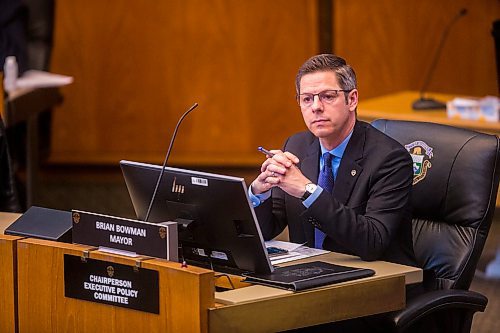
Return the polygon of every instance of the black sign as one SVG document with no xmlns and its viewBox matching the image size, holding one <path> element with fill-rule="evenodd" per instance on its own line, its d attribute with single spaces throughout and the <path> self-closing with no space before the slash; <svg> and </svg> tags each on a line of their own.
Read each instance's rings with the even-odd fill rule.
<svg viewBox="0 0 500 333">
<path fill-rule="evenodd" d="M 159 276 L 158 271 L 141 268 L 134 270 L 134 267 L 110 262 L 92 259 L 87 259 L 83 262 L 81 257 L 65 254 L 64 257 L 64 272 L 65 296 L 78 299 L 128 308 L 151 313 L 159 314 Z"/>
<path fill-rule="evenodd" d="M 72 231 L 72 239 L 73 243 L 105 247 L 133 252 L 138 254 L 157 257 L 167 259 L 171 261 L 177 261 L 178 256 L 177 239 L 177 225 L 175 222 L 157 223 L 151 223 L 105 215 L 74 210 L 72 213 L 73 226 Z"/>
</svg>

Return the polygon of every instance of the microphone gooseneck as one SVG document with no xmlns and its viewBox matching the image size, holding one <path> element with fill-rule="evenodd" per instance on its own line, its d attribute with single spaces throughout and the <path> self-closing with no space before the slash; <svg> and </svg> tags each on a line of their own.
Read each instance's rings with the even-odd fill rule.
<svg viewBox="0 0 500 333">
<path fill-rule="evenodd" d="M 198 103 L 194 103 L 180 118 L 177 123 L 171 138 L 169 146 L 161 169 L 160 174 L 157 180 L 149 205 L 144 221 L 147 222 L 149 218 L 154 201 L 162 179 L 164 169 L 166 165 L 170 155 L 179 127 L 185 117 L 193 110 L 198 107 Z"/>
<path fill-rule="evenodd" d="M 434 55 L 430 66 L 426 74 L 424 82 L 420 90 L 420 98 L 413 103 L 413 108 L 417 110 L 424 109 L 433 109 L 446 108 L 445 104 L 432 99 L 425 98 L 425 93 L 427 90 L 428 86 L 435 71 L 436 66 L 440 57 L 441 52 L 453 25 L 462 17 L 466 15 L 468 11 L 466 8 L 462 8 L 451 20 L 444 29 L 439 42 L 438 46 Z"/>
</svg>

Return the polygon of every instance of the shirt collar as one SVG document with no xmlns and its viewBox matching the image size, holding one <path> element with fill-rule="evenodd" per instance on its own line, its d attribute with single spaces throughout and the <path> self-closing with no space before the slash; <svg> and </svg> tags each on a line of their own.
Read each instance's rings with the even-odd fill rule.
<svg viewBox="0 0 500 333">
<path fill-rule="evenodd" d="M 342 158 L 348 143 L 352 135 L 353 131 L 352 129 L 351 131 L 347 137 L 335 148 L 329 151 L 320 144 L 321 148 L 321 153 L 322 155 L 327 152 L 329 152 L 334 156 Z"/>
</svg>

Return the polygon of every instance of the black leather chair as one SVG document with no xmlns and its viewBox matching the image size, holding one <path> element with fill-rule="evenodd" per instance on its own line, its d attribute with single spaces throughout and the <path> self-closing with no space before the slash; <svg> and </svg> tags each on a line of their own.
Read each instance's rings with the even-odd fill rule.
<svg viewBox="0 0 500 333">
<path fill-rule="evenodd" d="M 414 182 L 412 195 L 413 213 L 413 246 L 418 265 L 424 269 L 424 280 L 425 292 L 409 298 L 405 309 L 392 314 L 391 330 L 397 332 L 470 332 L 474 312 L 483 311 L 488 301 L 486 297 L 469 289 L 475 270 L 489 231 L 495 208 L 499 179 L 499 138 L 495 136 L 439 124 L 419 122 L 382 120 L 373 121 L 372 125 L 404 145 L 412 154 L 414 162 Z"/>
</svg>

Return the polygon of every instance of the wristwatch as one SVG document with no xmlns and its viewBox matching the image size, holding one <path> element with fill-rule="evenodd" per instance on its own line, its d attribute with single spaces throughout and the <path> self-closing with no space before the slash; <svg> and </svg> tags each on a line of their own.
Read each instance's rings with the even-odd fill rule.
<svg viewBox="0 0 500 333">
<path fill-rule="evenodd" d="M 306 200 L 316 189 L 317 187 L 317 185 L 313 183 L 309 183 L 305 185 L 305 191 L 302 197 L 301 198 L 302 201 Z"/>
</svg>

